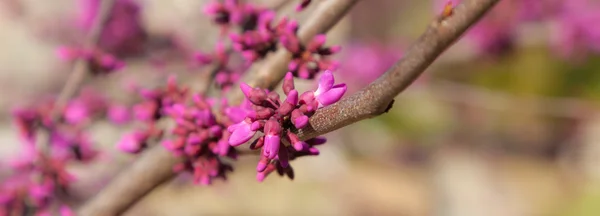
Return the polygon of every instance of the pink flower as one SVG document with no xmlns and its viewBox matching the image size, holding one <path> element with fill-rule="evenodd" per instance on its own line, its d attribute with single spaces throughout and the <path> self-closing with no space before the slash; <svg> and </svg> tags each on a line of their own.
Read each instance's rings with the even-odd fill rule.
<svg viewBox="0 0 600 216">
<path fill-rule="evenodd" d="M 65 116 L 66 121 L 72 124 L 77 124 L 85 121 L 89 119 L 89 115 L 90 115 L 88 110 L 86 104 L 80 101 L 75 101 L 68 105 L 65 111 L 64 118 Z"/>
<path fill-rule="evenodd" d="M 402 48 L 397 46 L 375 43 L 355 42 L 345 46 L 345 48 L 342 52 L 340 61 L 345 63 L 340 65 L 340 77 L 349 84 L 351 91 L 356 91 L 374 81 L 396 62 L 401 56 L 402 52 Z"/>
<path fill-rule="evenodd" d="M 124 135 L 121 139 L 117 144 L 117 148 L 121 150 L 122 151 L 130 153 L 137 153 L 141 151 L 145 146 L 146 144 L 146 139 L 149 137 L 145 134 L 137 131 L 132 133 Z"/>
<path fill-rule="evenodd" d="M 340 51 L 341 46 L 327 47 L 324 46 L 326 39 L 325 35 L 316 35 L 309 44 L 305 46 L 301 44 L 295 34 L 287 34 L 280 37 L 280 40 L 284 47 L 292 53 L 292 60 L 288 66 L 288 69 L 297 77 L 305 79 L 311 79 L 319 72 L 323 70 L 335 70 L 337 67 L 337 63 L 327 59 L 327 57 Z"/>
<path fill-rule="evenodd" d="M 245 120 L 228 128 L 232 134 L 229 138 L 229 145 L 237 146 L 249 141 L 258 130 L 264 134 L 250 144 L 251 149 L 263 148 L 257 167 L 257 180 L 262 181 L 271 172 L 277 170 L 279 174 L 293 178 L 293 171 L 289 164 L 289 160 L 306 155 L 318 155 L 318 150 L 312 146 L 324 143 L 317 140 L 301 141 L 294 131 L 306 127 L 310 116 L 319 108 L 329 105 L 338 101 L 346 91 L 345 83 L 336 85 L 331 71 L 327 71 L 320 77 L 318 90 L 314 91 L 308 91 L 299 96 L 297 90 L 294 89 L 293 76 L 291 72 L 285 75 L 282 87 L 287 97 L 282 101 L 277 93 L 258 88 L 253 88 L 243 82 L 240 87 L 246 98 L 252 105 L 254 111 L 249 113 Z M 290 142 L 291 146 L 286 146 L 282 144 Z"/>
<path fill-rule="evenodd" d="M 252 124 L 247 121 L 242 121 L 237 124 L 230 126 L 229 125 L 228 131 L 232 133 L 229 139 L 229 143 L 233 146 L 237 146 L 242 144 L 246 142 L 251 139 L 254 135 L 256 131 L 253 131 L 251 125 Z"/>
<path fill-rule="evenodd" d="M 107 115 L 110 121 L 111 120 L 113 123 L 118 124 L 122 124 L 128 122 L 130 119 L 130 113 L 128 107 L 127 107 L 123 105 L 113 105 L 108 108 Z"/>
<path fill-rule="evenodd" d="M 600 29 L 591 27 L 594 26 L 600 21 L 600 4 L 594 3 L 587 0 L 573 0 L 571 1 L 565 1 L 561 11 L 557 16 L 552 34 L 553 38 L 552 37 L 553 46 L 562 57 L 585 57 L 587 53 L 593 52 L 597 53 L 600 52 Z"/>
</svg>

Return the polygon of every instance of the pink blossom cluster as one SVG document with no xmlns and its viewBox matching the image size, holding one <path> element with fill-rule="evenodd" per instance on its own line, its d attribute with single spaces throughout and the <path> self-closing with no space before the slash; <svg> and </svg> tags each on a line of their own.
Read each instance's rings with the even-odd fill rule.
<svg viewBox="0 0 600 216">
<path fill-rule="evenodd" d="M 301 44 L 297 36 L 298 24 L 294 21 L 284 18 L 275 22 L 275 12 L 246 2 L 234 0 L 214 1 L 206 6 L 205 11 L 230 39 L 232 50 L 227 50 L 225 41 L 219 41 L 212 53 L 196 52 L 193 57 L 194 61 L 201 66 L 210 64 L 214 66 L 214 81 L 222 91 L 228 91 L 238 80 L 247 67 L 276 49 L 278 43 L 291 52 L 293 57 L 289 71 L 284 80 L 284 92 L 287 97 L 283 102 L 277 93 L 242 85 L 242 91 L 248 99 L 238 106 L 229 106 L 224 99 L 207 98 L 202 94 L 190 92 L 188 88 L 179 86 L 172 77 L 165 87 L 138 90 L 143 99 L 132 107 L 133 119 L 142 122 L 144 126 L 123 136 L 116 146 L 127 153 L 140 153 L 149 145 L 150 141 L 160 141 L 163 147 L 184 160 L 173 168 L 175 172 L 191 173 L 195 184 L 209 185 L 215 178 L 225 178 L 227 173 L 233 170 L 230 164 L 225 163 L 225 158 L 236 159 L 239 152 L 233 147 L 248 141 L 258 130 L 266 134 L 251 144 L 251 149 L 263 149 L 258 169 L 260 182 L 270 173 L 276 170 L 282 175 L 294 176 L 288 161 L 300 156 L 315 155 L 319 153 L 315 146 L 325 142 L 324 138 L 316 138 L 302 142 L 294 132 L 307 126 L 309 117 L 318 109 L 336 102 L 341 98 L 347 88 L 345 84 L 334 84 L 332 71 L 325 71 L 320 79 L 318 89 L 300 94 L 295 90 L 293 76 L 311 80 L 319 72 L 336 68 L 338 64 L 326 58 L 340 50 L 339 46 L 325 47 L 326 35 L 318 35 L 307 45 Z M 232 54 L 240 54 L 244 59 L 246 64 L 242 67 L 236 67 L 231 63 Z M 169 129 L 159 126 L 158 121 L 174 122 L 174 127 Z M 306 1 L 304 7 L 311 1 Z"/>
<path fill-rule="evenodd" d="M 560 7 L 556 15 L 553 36 L 553 47 L 560 52 L 558 53 L 565 57 L 585 57 L 586 54 L 593 53 L 600 53 L 600 29 L 596 27 L 598 22 L 600 22 L 600 2 L 591 0 L 572 0 L 562 2 Z"/>
<path fill-rule="evenodd" d="M 206 185 L 210 184 L 213 179 L 220 177 L 224 178 L 227 172 L 232 170 L 231 166 L 223 162 L 221 157 L 236 158 L 236 151 L 227 143 L 230 133 L 225 129 L 233 123 L 231 119 L 236 120 L 237 116 L 245 114 L 242 108 L 229 108 L 226 103 L 216 104 L 219 100 L 206 98 L 199 94 L 191 94 L 187 88 L 178 86 L 174 78 L 170 78 L 167 87 L 140 91 L 144 101 L 133 106 L 133 112 L 136 119 L 147 124 L 144 128 L 125 135 L 118 144 L 118 148 L 128 153 L 138 153 L 148 146 L 149 139 L 159 140 L 166 136 L 161 145 L 177 156 L 186 158 L 183 162 L 173 168 L 175 172 L 187 172 L 192 173 L 195 183 Z M 167 119 L 175 122 L 175 127 L 167 131 L 158 127 L 156 122 L 162 119 Z M 221 109 L 217 113 L 211 108 L 218 105 Z M 218 119 L 217 114 L 223 114 Z"/>
<path fill-rule="evenodd" d="M 367 42 L 355 41 L 346 45 L 340 55 L 340 61 L 345 63 L 340 66 L 340 73 L 343 79 L 347 83 L 351 83 L 349 91 L 352 92 L 356 91 L 374 81 L 396 62 L 402 55 L 402 47 L 395 45 L 386 45 L 374 42 Z"/>
<path fill-rule="evenodd" d="M 103 117 L 107 117 L 116 121 L 124 121 L 122 112 L 118 115 L 110 114 L 114 106 L 108 103 L 106 99 L 90 89 L 84 89 L 79 95 L 68 102 L 63 109 L 58 110 L 58 118 L 51 117 L 56 102 L 52 99 L 39 102 L 29 107 L 17 109 L 13 112 L 14 122 L 23 141 L 23 151 L 17 159 L 9 163 L 11 170 L 11 174 L 0 182 L 0 215 L 51 215 L 53 206 L 60 206 L 61 215 L 73 215 L 68 206 L 64 205 L 59 198 L 59 194 L 67 194 L 69 186 L 75 179 L 65 168 L 68 163 L 75 163 L 88 162 L 96 158 L 100 152 L 94 148 L 86 129 L 93 121 Z M 38 137 L 40 131 L 46 133 L 48 137 Z"/>
<path fill-rule="evenodd" d="M 267 11 L 266 9 L 255 5 L 251 3 L 247 3 L 243 1 L 239 0 L 225 0 L 223 1 L 214 1 L 208 4 L 204 8 L 204 13 L 213 19 L 214 22 L 219 25 L 222 29 L 222 33 L 224 34 L 228 31 L 230 27 L 235 26 L 239 27 L 242 31 L 246 31 L 255 29 L 259 18 L 263 12 Z"/>
<path fill-rule="evenodd" d="M 337 69 L 338 63 L 327 58 L 341 50 L 341 46 L 325 47 L 326 36 L 322 34 L 314 37 L 311 42 L 306 45 L 301 44 L 298 38 L 293 34 L 288 34 L 281 38 L 281 42 L 285 48 L 291 52 L 293 56 L 291 61 L 288 66 L 288 69 L 297 77 L 305 79 L 312 79 L 318 72 L 326 70 L 333 70 Z"/>
<path fill-rule="evenodd" d="M 34 150 L 30 150 L 26 155 L 11 163 L 10 165 L 14 173 L 0 182 L 0 215 L 30 215 L 51 216 L 53 206 L 58 206 L 60 214 L 64 216 L 74 215 L 69 206 L 60 203 L 57 193 L 68 194 L 68 187 L 74 179 L 65 169 L 66 159 L 47 157 Z"/>
<path fill-rule="evenodd" d="M 199 65 L 203 65 L 214 64 L 215 66 L 213 70 L 215 75 L 214 79 L 216 86 L 221 88 L 221 90 L 225 91 L 229 90 L 229 87 L 239 80 L 242 74 L 243 70 L 239 70 L 232 68 L 229 62 L 230 56 L 223 43 L 219 42 L 215 45 L 215 49 L 212 54 L 208 54 L 197 52 L 194 55 L 194 59 Z"/>
<path fill-rule="evenodd" d="M 166 116 L 165 110 L 170 108 L 174 104 L 179 103 L 186 100 L 189 90 L 188 88 L 178 86 L 174 77 L 170 77 L 167 83 L 166 87 L 160 87 L 152 89 L 139 89 L 139 94 L 143 100 L 140 102 L 133 105 L 131 109 L 133 119 L 143 123 L 143 127 L 136 130 L 123 136 L 116 146 L 121 150 L 130 153 L 138 153 L 147 147 L 148 141 L 153 139 L 158 140 L 162 138 L 164 131 L 157 124 L 159 120 Z"/>
<path fill-rule="evenodd" d="M 289 35 L 293 35 L 297 28 L 297 24 L 295 21 L 291 21 L 285 18 L 281 19 L 276 25 L 272 25 L 275 18 L 275 12 L 266 10 L 258 16 L 257 28 L 247 30 L 239 34 L 233 32 L 229 35 L 233 45 L 234 50 L 239 51 L 248 63 L 252 63 L 260 59 L 263 59 L 268 53 L 276 50 L 276 45 L 280 37 Z"/>
<path fill-rule="evenodd" d="M 163 146 L 175 154 L 186 159 L 182 162 L 174 167 L 175 172 L 186 171 L 193 174 L 194 183 L 199 183 L 203 185 L 207 185 L 211 183 L 212 179 L 219 177 L 224 178 L 227 171 L 232 171 L 232 167 L 222 161 L 221 157 L 229 157 L 235 159 L 237 155 L 235 149 L 230 146 L 227 142 L 230 134 L 225 128 L 232 123 L 227 116 L 223 116 L 222 119 L 218 119 L 210 108 L 215 106 L 215 100 L 205 98 L 199 94 L 191 95 L 191 99 L 174 105 L 166 110 L 170 118 L 174 120 L 176 124 L 175 128 L 170 131 L 174 138 L 163 141 Z M 221 104 L 221 107 L 226 106 L 226 104 Z"/>
<path fill-rule="evenodd" d="M 39 130 L 46 130 L 49 134 L 49 148 L 53 155 L 58 157 L 80 161 L 88 161 L 92 159 L 97 155 L 97 151 L 93 149 L 93 145 L 91 140 L 85 129 L 95 120 L 100 118 L 107 117 L 115 121 L 121 121 L 122 116 L 116 116 L 107 111 L 114 107 L 104 97 L 89 89 L 84 89 L 77 97 L 68 102 L 62 110 L 59 110 L 59 119 L 54 121 L 51 116 L 55 101 L 53 100 L 42 101 L 29 107 L 16 109 L 13 113 L 14 122 L 18 130 L 23 141 L 28 145 L 33 145 L 39 141 L 37 135 Z"/>
<path fill-rule="evenodd" d="M 307 91 L 300 95 L 294 86 L 292 73 L 288 71 L 283 84 L 283 90 L 286 95 L 286 99 L 282 101 L 276 92 L 271 92 L 258 88 L 253 88 L 242 82 L 241 90 L 252 105 L 253 109 L 244 120 L 234 125 L 229 126 L 228 130 L 231 134 L 228 142 L 233 146 L 237 146 L 247 142 L 259 131 L 264 134 L 250 144 L 251 149 L 263 148 L 257 168 L 257 180 L 261 181 L 273 171 L 277 170 L 279 174 L 293 178 L 293 172 L 288 160 L 301 156 L 310 155 L 318 155 L 319 151 L 313 146 L 324 143 L 323 138 L 311 139 L 305 142 L 299 139 L 295 132 L 307 126 L 309 117 L 318 109 L 336 102 L 342 97 L 347 88 L 345 84 L 334 84 L 334 77 L 330 70 L 321 74 L 317 91 Z"/>
<path fill-rule="evenodd" d="M 276 15 L 275 11 L 242 1 L 236 0 L 213 1 L 205 7 L 204 11 L 217 25 L 221 26 L 223 34 L 228 33 L 233 51 L 243 57 L 247 66 L 266 57 L 269 53 L 278 49 L 277 43 L 281 43 L 283 47 L 292 53 L 293 57 L 288 69 L 297 77 L 311 79 L 319 72 L 325 70 L 335 70 L 337 63 L 328 59 L 329 56 L 339 51 L 340 46 L 328 47 L 324 46 L 326 38 L 324 34 L 316 37 L 307 45 L 302 44 L 297 36 L 298 25 L 296 21 L 283 18 L 275 20 Z M 203 65 L 216 64 L 216 84 L 223 89 L 228 90 L 231 85 L 237 82 L 247 67 L 237 70 L 229 64 L 229 57 L 232 52 L 228 52 L 224 47 L 223 42 L 219 42 L 213 54 L 206 54 L 199 52 L 195 55 L 196 61 Z M 306 7 L 312 1 L 302 1 L 298 8 L 299 10 Z M 237 27 L 238 32 L 232 31 L 232 27 Z"/>
</svg>

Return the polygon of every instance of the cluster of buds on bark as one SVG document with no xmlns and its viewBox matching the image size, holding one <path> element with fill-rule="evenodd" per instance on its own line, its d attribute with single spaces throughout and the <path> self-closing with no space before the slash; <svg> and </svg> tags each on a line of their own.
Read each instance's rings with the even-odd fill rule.
<svg viewBox="0 0 600 216">
<path fill-rule="evenodd" d="M 249 113 L 243 121 L 229 127 L 228 131 L 232 133 L 229 139 L 229 145 L 236 146 L 246 143 L 259 131 L 264 134 L 252 142 L 250 149 L 263 149 L 257 167 L 257 180 L 262 181 L 270 173 L 277 170 L 279 174 L 293 178 L 293 172 L 288 160 L 307 155 L 316 155 L 320 152 L 313 146 L 324 143 L 323 138 L 310 139 L 305 142 L 299 139 L 295 132 L 307 126 L 309 118 L 318 109 L 337 102 L 342 97 L 346 90 L 346 84 L 334 84 L 334 78 L 331 71 L 325 71 L 319 79 L 319 87 L 314 91 L 307 91 L 300 95 L 294 86 L 293 76 L 291 72 L 286 75 L 283 85 L 283 91 L 286 95 L 286 99 L 282 101 L 277 93 L 258 88 L 253 88 L 243 83 L 240 87 L 247 99 L 252 105 L 253 111 Z"/>
</svg>

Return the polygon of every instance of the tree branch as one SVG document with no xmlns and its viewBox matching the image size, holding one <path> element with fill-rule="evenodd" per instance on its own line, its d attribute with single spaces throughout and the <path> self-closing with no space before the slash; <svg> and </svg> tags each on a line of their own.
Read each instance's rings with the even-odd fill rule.
<svg viewBox="0 0 600 216">
<path fill-rule="evenodd" d="M 51 116 L 52 120 L 56 120 L 61 110 L 66 104 L 79 90 L 88 73 L 88 63 L 85 59 L 81 58 L 74 63 L 73 69 L 65 85 L 61 91 L 57 99 Z M 84 43 L 84 48 L 89 49 L 94 47 L 98 43 L 105 25 L 109 17 L 116 0 L 102 0 L 100 6 L 98 14 L 93 23 Z"/>
<path fill-rule="evenodd" d="M 431 23 L 425 33 L 410 47 L 405 56 L 384 74 L 375 81 L 357 93 L 323 109 L 319 110 L 309 119 L 309 126 L 297 132 L 301 139 L 306 140 L 332 131 L 364 119 L 374 117 L 383 114 L 391 107 L 394 98 L 405 89 L 441 54 L 450 46 L 472 25 L 476 22 L 500 0 L 469 0 L 455 8 L 453 15 L 446 17 L 441 17 Z"/>
<path fill-rule="evenodd" d="M 162 183 L 176 175 L 172 170 L 173 166 L 182 160 L 182 158 L 176 157 L 159 145 L 157 145 L 148 150 L 128 168 L 120 173 L 120 174 L 92 199 L 79 209 L 78 215 L 88 216 L 89 215 L 97 216 L 104 215 L 117 215 L 122 213 L 149 192 Z M 305 42 L 311 39 L 317 34 L 328 30 L 346 14 L 347 12 L 358 0 L 329 0 L 323 2 L 307 22 L 300 27 L 299 32 L 299 37 Z M 251 83 L 260 83 L 256 85 L 275 86 L 283 77 L 290 59 L 289 53 L 284 49 L 280 49 L 276 54 L 268 58 L 267 63 L 272 66 L 255 76 Z M 268 81 L 261 81 L 261 79 L 268 79 Z M 271 73 L 275 74 L 273 76 L 269 75 Z"/>
<path fill-rule="evenodd" d="M 89 201 L 79 210 L 77 215 L 86 216 L 108 216 L 119 215 L 140 199 L 159 185 L 170 179 L 175 175 L 172 169 L 174 165 L 182 161 L 183 157 L 175 157 L 172 153 L 167 151 L 160 145 L 156 145 L 147 150 L 129 167 L 121 173 L 114 179 L 93 198 Z"/>
<path fill-rule="evenodd" d="M 81 58 L 76 60 L 72 68 L 72 70 L 64 86 L 58 96 L 50 113 L 50 121 L 53 122 L 59 120 L 61 112 L 68 102 L 80 89 L 85 79 L 89 73 L 88 68 L 88 63 L 85 59 Z M 84 44 L 84 48 L 93 48 L 98 42 L 105 25 L 109 17 L 115 2 L 115 0 L 102 0 L 100 6 L 98 14 L 93 21 L 92 26 L 85 39 Z M 39 140 L 36 144 L 41 152 L 46 152 L 49 150 L 48 145 L 50 135 L 46 133 L 42 133 L 38 140 Z"/>
</svg>

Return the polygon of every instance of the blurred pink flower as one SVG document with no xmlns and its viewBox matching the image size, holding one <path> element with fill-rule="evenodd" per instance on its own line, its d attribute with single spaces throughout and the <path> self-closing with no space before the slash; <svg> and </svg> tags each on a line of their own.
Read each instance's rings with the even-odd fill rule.
<svg viewBox="0 0 600 216">
<path fill-rule="evenodd" d="M 392 46 L 376 43 L 355 42 L 344 46 L 346 47 L 342 52 L 340 62 L 341 62 L 339 71 L 341 79 L 349 83 L 349 91 L 353 92 L 367 85 L 375 80 L 389 68 L 400 58 L 403 51 L 401 47 Z"/>
<path fill-rule="evenodd" d="M 521 7 L 524 6 L 521 1 L 513 0 L 505 0 L 500 2 L 465 34 L 469 42 L 473 44 L 478 54 L 488 54 L 495 55 L 502 54 L 512 48 L 515 38 L 518 25 L 523 19 L 521 16 Z M 455 6 L 456 6 L 462 2 L 462 0 L 434 0 L 434 12 L 440 15 L 448 2 Z"/>
<path fill-rule="evenodd" d="M 588 53 L 593 52 L 597 53 L 600 52 L 600 28 L 597 27 L 600 20 L 600 3 L 588 0 L 571 0 L 569 1 L 564 1 L 560 12 L 555 19 L 554 32 L 552 32 L 552 44 L 556 51 L 563 57 L 585 57 Z"/>
<path fill-rule="evenodd" d="M 140 8 L 138 4 L 135 0 L 116 0 L 103 31 L 98 45 L 102 50 L 120 57 L 137 54 L 143 51 L 145 42 L 147 35 L 142 25 L 141 20 Z M 86 31 L 90 30 L 98 13 L 100 5 L 100 0 L 79 0 L 79 13 L 78 24 Z"/>
<path fill-rule="evenodd" d="M 126 105 L 113 104 L 108 107 L 107 115 L 109 120 L 115 124 L 122 124 L 127 122 L 131 119 L 131 115 L 130 110 Z"/>
</svg>

